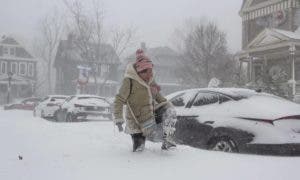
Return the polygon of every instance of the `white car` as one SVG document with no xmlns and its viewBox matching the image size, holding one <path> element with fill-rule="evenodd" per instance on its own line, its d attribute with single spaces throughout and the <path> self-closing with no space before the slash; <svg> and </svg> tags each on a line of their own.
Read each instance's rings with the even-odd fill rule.
<svg viewBox="0 0 300 180">
<path fill-rule="evenodd" d="M 67 98 L 63 104 L 61 105 L 59 110 L 57 110 L 56 115 L 56 119 L 59 121 L 64 121 L 68 122 L 75 121 L 81 119 L 90 119 L 107 120 L 111 120 L 112 118 L 112 114 L 110 104 L 106 99 L 106 98 L 94 95 L 75 95 Z"/>
<path fill-rule="evenodd" d="M 59 108 L 59 107 L 65 100 L 68 96 L 60 95 L 51 95 L 47 96 L 35 107 L 33 112 L 34 116 L 39 116 L 43 118 L 48 117 L 55 117 L 55 114 L 54 114 Z"/>
<path fill-rule="evenodd" d="M 205 88 L 201 89 L 194 89 L 177 92 L 167 96 L 167 98 L 174 106 L 177 112 L 177 119 L 175 139 L 179 143 L 201 148 L 230 152 L 252 153 L 282 155 L 300 155 L 300 105 L 271 94 L 264 93 L 246 89 L 230 88 Z"/>
</svg>

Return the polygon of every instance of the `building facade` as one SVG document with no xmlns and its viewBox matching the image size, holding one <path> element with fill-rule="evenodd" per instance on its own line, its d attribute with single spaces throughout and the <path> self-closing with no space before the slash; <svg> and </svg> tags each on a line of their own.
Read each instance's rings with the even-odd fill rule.
<svg viewBox="0 0 300 180">
<path fill-rule="evenodd" d="M 67 40 L 61 40 L 59 45 L 54 63 L 54 67 L 56 70 L 56 77 L 55 90 L 57 94 L 61 94 L 70 95 L 78 93 L 94 94 L 104 96 L 112 96 L 116 93 L 118 84 L 117 79 L 117 75 L 118 67 L 120 64 L 119 58 L 114 50 L 110 45 L 106 44 L 101 44 L 99 48 L 99 54 L 98 58 L 94 61 L 90 61 L 84 58 L 81 52 L 75 44 L 72 36 L 69 36 Z M 82 85 L 82 83 L 79 83 L 80 71 L 81 66 L 82 67 L 89 69 L 86 75 L 88 80 Z M 97 46 L 90 46 L 95 48 Z"/>
<path fill-rule="evenodd" d="M 19 98 L 29 97 L 33 95 L 37 79 L 37 71 L 36 67 L 37 63 L 36 59 L 22 46 L 12 37 L 6 36 L 2 36 L 0 43 L 0 102 L 1 104 L 10 102 L 14 99 Z"/>
<path fill-rule="evenodd" d="M 242 50 L 238 55 L 241 69 L 247 75 L 248 87 L 261 88 L 269 92 L 291 99 L 300 94 L 300 32 L 299 28 L 300 24 L 300 2 L 297 0 L 244 0 L 239 14 L 242 19 Z"/>
</svg>

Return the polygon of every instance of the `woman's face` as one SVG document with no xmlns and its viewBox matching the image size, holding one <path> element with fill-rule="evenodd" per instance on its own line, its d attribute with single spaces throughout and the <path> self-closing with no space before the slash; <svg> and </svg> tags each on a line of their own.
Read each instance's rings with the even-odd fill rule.
<svg viewBox="0 0 300 180">
<path fill-rule="evenodd" d="M 150 68 L 145 70 L 144 70 L 137 74 L 141 77 L 141 80 L 142 78 L 145 82 L 149 83 L 149 82 L 153 76 L 152 68 L 151 70 Z"/>
</svg>

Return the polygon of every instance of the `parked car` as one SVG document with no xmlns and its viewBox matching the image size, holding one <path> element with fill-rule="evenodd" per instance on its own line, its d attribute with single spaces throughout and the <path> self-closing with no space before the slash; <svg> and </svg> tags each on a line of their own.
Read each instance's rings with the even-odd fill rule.
<svg viewBox="0 0 300 180">
<path fill-rule="evenodd" d="M 60 95 L 51 95 L 47 96 L 35 107 L 33 112 L 34 116 L 39 116 L 43 118 L 50 117 L 54 117 L 55 115 L 56 110 L 60 108 L 59 107 L 65 100 L 68 96 Z"/>
<path fill-rule="evenodd" d="M 31 98 L 27 98 L 17 101 L 17 102 L 5 105 L 4 106 L 4 110 L 20 109 L 21 110 L 33 110 L 36 105 L 41 101 L 41 98 L 35 97 L 29 97 Z"/>
<path fill-rule="evenodd" d="M 300 105 L 276 96 L 269 94 L 246 89 L 230 88 L 205 88 L 203 89 L 194 89 L 177 92 L 166 96 L 174 106 L 177 112 L 178 121 L 176 125 L 175 139 L 177 143 L 189 145 L 195 147 L 219 151 L 263 154 L 284 155 L 300 155 Z"/>
<path fill-rule="evenodd" d="M 56 119 L 59 121 L 63 121 L 70 122 L 75 121 L 80 119 L 85 120 L 90 118 L 94 119 L 98 119 L 105 120 L 103 119 L 111 120 L 112 118 L 112 114 L 110 104 L 107 100 L 103 97 L 92 95 L 75 95 L 67 98 L 63 104 L 60 107 L 55 114 L 56 114 Z"/>
</svg>

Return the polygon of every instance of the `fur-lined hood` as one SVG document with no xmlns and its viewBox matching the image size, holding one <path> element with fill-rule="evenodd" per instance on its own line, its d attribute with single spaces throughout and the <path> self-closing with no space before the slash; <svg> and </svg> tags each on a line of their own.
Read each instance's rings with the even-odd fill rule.
<svg viewBox="0 0 300 180">
<path fill-rule="evenodd" d="M 125 77 L 133 79 L 137 81 L 142 85 L 148 88 L 149 90 L 150 86 L 148 86 L 152 83 L 153 79 L 152 78 L 148 84 L 142 79 L 140 77 L 137 73 L 135 69 L 134 68 L 134 64 L 132 63 L 128 65 L 127 66 L 125 73 Z"/>
</svg>

